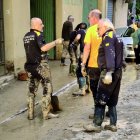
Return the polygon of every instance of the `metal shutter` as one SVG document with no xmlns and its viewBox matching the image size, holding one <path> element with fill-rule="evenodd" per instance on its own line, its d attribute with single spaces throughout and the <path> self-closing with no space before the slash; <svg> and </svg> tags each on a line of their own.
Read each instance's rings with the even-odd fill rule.
<svg viewBox="0 0 140 140">
<path fill-rule="evenodd" d="M 110 21 L 114 22 L 113 21 L 113 0 L 108 0 L 108 4 L 107 13 L 107 18 L 111 20 Z"/>
</svg>

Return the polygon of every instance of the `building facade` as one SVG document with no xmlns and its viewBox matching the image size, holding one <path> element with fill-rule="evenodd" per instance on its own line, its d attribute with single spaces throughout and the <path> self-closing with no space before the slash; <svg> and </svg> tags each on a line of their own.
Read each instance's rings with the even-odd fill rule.
<svg viewBox="0 0 140 140">
<path fill-rule="evenodd" d="M 46 41 L 49 42 L 57 38 L 61 37 L 61 33 L 63 22 L 67 19 L 68 15 L 73 15 L 75 19 L 74 23 L 74 27 L 81 22 L 88 22 L 87 19 L 88 14 L 91 9 L 97 8 L 101 10 L 103 14 L 103 18 L 107 17 L 114 23 L 115 27 L 121 27 L 127 25 L 127 15 L 128 3 L 125 3 L 125 0 L 38 0 L 0 0 L 0 75 L 4 75 L 7 71 L 6 72 L 5 66 L 8 61 L 14 64 L 14 73 L 16 74 L 20 71 L 24 69 L 25 57 L 25 53 L 23 43 L 23 37 L 26 32 L 30 30 L 30 18 L 35 17 L 39 17 L 42 19 L 45 26 L 44 29 L 44 33 Z M 62 51 L 62 45 L 60 45 L 49 51 L 50 59 L 60 59 Z"/>
</svg>

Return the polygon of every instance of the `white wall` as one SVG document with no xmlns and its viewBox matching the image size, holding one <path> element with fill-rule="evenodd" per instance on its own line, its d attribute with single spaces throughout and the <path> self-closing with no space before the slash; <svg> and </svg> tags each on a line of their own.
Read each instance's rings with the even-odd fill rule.
<svg viewBox="0 0 140 140">
<path fill-rule="evenodd" d="M 62 7 L 63 11 L 62 15 L 63 13 L 63 22 L 67 20 L 67 18 L 69 15 L 73 15 L 74 19 L 75 17 L 74 24 L 73 22 L 74 27 L 81 22 L 82 22 L 82 18 L 83 8 L 83 0 L 63 0 Z"/>
<path fill-rule="evenodd" d="M 61 37 L 62 27 L 63 23 L 68 19 L 66 18 L 70 15 L 73 15 L 74 19 L 75 19 L 73 25 L 75 29 L 76 25 L 80 23 L 81 21 L 82 23 L 83 4 L 83 0 L 56 0 L 56 38 L 57 38 Z M 59 59 L 61 58 L 62 50 L 62 45 L 60 45 L 56 47 L 56 58 Z"/>
<path fill-rule="evenodd" d="M 123 27 L 127 26 L 127 17 L 128 3 L 125 3 L 121 0 L 116 0 L 116 4 L 114 8 L 115 8 L 114 11 L 114 24 L 115 28 L 119 27 Z"/>
</svg>

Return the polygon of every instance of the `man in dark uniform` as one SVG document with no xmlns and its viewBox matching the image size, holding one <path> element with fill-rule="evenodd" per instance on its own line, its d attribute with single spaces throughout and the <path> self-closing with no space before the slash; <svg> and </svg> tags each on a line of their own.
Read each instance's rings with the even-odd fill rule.
<svg viewBox="0 0 140 140">
<path fill-rule="evenodd" d="M 51 113 L 50 114 L 51 104 L 52 85 L 51 81 L 50 68 L 49 68 L 47 56 L 43 53 L 46 52 L 50 49 L 57 45 L 62 43 L 62 39 L 58 39 L 50 43 L 46 43 L 43 36 L 43 28 L 44 26 L 41 19 L 37 18 L 32 18 L 31 21 L 31 28 L 30 32 L 26 33 L 23 40 L 26 54 L 26 58 L 25 69 L 27 71 L 29 79 L 28 84 L 28 119 L 32 120 L 33 118 L 34 120 L 34 112 L 35 98 L 39 83 L 41 82 L 43 89 L 42 107 L 43 117 L 45 119 L 58 117 L 59 116 Z"/>
<path fill-rule="evenodd" d="M 122 75 L 123 57 L 123 43 L 119 40 L 117 38 L 115 34 L 114 33 L 114 28 L 112 23 L 107 19 L 104 20 L 101 20 L 98 25 L 98 30 L 99 36 L 102 36 L 102 42 L 99 48 L 98 59 L 98 65 L 100 69 L 101 73 L 98 85 L 96 97 L 95 102 L 96 106 L 95 107 L 95 117 L 93 122 L 94 123 L 83 127 L 88 131 L 92 131 L 99 132 L 101 131 L 101 125 L 103 121 L 104 117 L 105 107 L 107 104 L 109 111 L 110 123 L 109 125 L 105 125 L 104 129 L 109 130 L 116 132 L 117 130 L 116 124 L 117 122 L 117 114 L 116 107 L 118 100 L 119 93 Z"/>
<path fill-rule="evenodd" d="M 64 39 L 63 44 L 63 49 L 61 59 L 61 64 L 59 65 L 64 66 L 68 66 L 65 64 L 65 60 L 67 53 L 68 55 L 68 48 L 70 37 L 70 35 L 73 30 L 73 26 L 72 22 L 74 22 L 74 19 L 72 15 L 69 15 L 67 21 L 64 22 L 62 29 L 62 38 Z"/>
</svg>

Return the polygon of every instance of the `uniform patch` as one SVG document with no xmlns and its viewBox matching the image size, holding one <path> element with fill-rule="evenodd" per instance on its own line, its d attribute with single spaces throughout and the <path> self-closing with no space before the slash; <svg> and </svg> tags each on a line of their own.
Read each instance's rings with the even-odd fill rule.
<svg viewBox="0 0 140 140">
<path fill-rule="evenodd" d="M 113 31 L 111 32 L 109 32 L 108 35 L 110 38 L 113 38 Z"/>
<path fill-rule="evenodd" d="M 37 31 L 34 31 L 37 35 L 38 37 L 41 33 Z"/>
<path fill-rule="evenodd" d="M 105 45 L 106 47 L 109 46 L 109 43 L 106 43 Z"/>
</svg>

